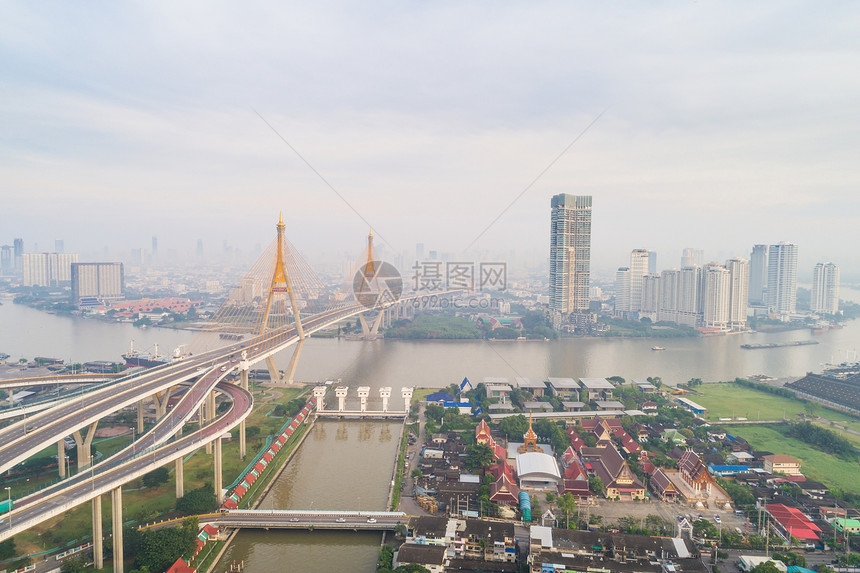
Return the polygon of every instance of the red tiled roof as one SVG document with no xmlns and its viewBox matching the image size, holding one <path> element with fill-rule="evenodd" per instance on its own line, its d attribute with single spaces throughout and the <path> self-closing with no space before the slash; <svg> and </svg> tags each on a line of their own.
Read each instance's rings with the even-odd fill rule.
<svg viewBox="0 0 860 573">
<path fill-rule="evenodd" d="M 769 504 L 764 507 L 780 525 L 785 532 L 798 539 L 805 540 L 818 540 L 821 530 L 798 509 L 789 507 L 783 504 Z"/>
</svg>

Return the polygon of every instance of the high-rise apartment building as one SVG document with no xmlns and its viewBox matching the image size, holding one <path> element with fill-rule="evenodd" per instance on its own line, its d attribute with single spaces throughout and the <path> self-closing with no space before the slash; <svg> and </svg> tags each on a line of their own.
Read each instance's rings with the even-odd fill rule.
<svg viewBox="0 0 860 573">
<path fill-rule="evenodd" d="M 726 261 L 726 267 L 729 273 L 729 291 L 728 326 L 731 330 L 738 331 L 746 329 L 747 317 L 747 310 L 749 303 L 749 278 L 750 264 L 746 259 L 736 258 Z"/>
<path fill-rule="evenodd" d="M 15 238 L 13 242 L 14 268 L 15 272 L 18 273 L 22 272 L 23 264 L 22 256 L 24 251 L 23 240 L 22 238 Z"/>
<path fill-rule="evenodd" d="M 588 311 L 589 307 L 591 224 L 592 197 L 560 194 L 551 198 L 551 225 L 549 289 L 550 309 L 566 314 Z"/>
<path fill-rule="evenodd" d="M 796 311 L 797 271 L 797 260 L 798 254 L 797 245 L 783 242 L 778 244 L 770 246 L 768 250 L 768 267 L 767 302 L 768 310 L 785 318 Z"/>
<path fill-rule="evenodd" d="M 656 274 L 649 273 L 642 278 L 642 291 L 640 308 L 639 313 L 640 319 L 648 317 L 654 323 L 659 320 L 660 297 L 661 291 L 661 276 Z"/>
<path fill-rule="evenodd" d="M 838 266 L 829 262 L 827 263 L 817 263 L 813 270 L 813 278 L 810 309 L 814 312 L 829 314 L 835 314 L 838 312 L 839 294 L 840 270 Z"/>
<path fill-rule="evenodd" d="M 669 269 L 662 271 L 660 281 L 660 296 L 658 312 L 658 321 L 679 322 L 679 305 L 680 271 L 677 269 Z"/>
<path fill-rule="evenodd" d="M 703 284 L 702 325 L 706 328 L 728 330 L 729 316 L 730 282 L 729 271 L 724 266 L 713 263 L 705 266 L 702 276 Z"/>
<path fill-rule="evenodd" d="M 12 275 L 14 271 L 13 252 L 13 247 L 10 245 L 3 245 L 0 249 L 0 274 L 7 275 Z"/>
<path fill-rule="evenodd" d="M 77 262 L 78 255 L 69 253 L 24 253 L 22 257 L 23 286 L 34 286 L 51 287 L 69 283 L 71 279 L 71 264 Z"/>
<path fill-rule="evenodd" d="M 72 300 L 76 304 L 81 304 L 82 301 L 91 300 L 92 302 L 110 300 L 116 300 L 124 298 L 124 271 L 123 264 L 118 262 L 111 262 L 107 263 L 72 263 L 70 270 L 71 278 Z"/>
<path fill-rule="evenodd" d="M 621 267 L 616 271 L 615 288 L 615 311 L 616 315 L 625 315 L 631 311 L 630 304 L 631 272 L 629 267 Z"/>
<path fill-rule="evenodd" d="M 759 244 L 753 246 L 750 259 L 749 272 L 749 304 L 759 306 L 765 304 L 765 295 L 768 278 L 767 271 L 767 245 Z"/>
<path fill-rule="evenodd" d="M 703 303 L 703 293 L 702 268 L 698 266 L 688 266 L 680 270 L 678 285 L 678 323 L 693 327 L 697 326 L 702 313 Z"/>
<path fill-rule="evenodd" d="M 641 303 L 643 282 L 644 276 L 648 274 L 648 251 L 644 249 L 635 249 L 631 252 L 630 263 L 630 295 L 629 310 L 633 312 L 639 312 L 642 307 Z"/>
</svg>

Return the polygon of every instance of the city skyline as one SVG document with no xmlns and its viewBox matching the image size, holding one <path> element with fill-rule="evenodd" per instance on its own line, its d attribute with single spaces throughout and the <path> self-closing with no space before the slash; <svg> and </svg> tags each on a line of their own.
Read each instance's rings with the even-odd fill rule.
<svg viewBox="0 0 860 573">
<path fill-rule="evenodd" d="M 312 260 L 337 257 L 345 237 L 363 237 L 369 224 L 392 252 L 410 251 L 418 241 L 441 253 L 520 252 L 547 259 L 545 199 L 561 192 L 594 196 L 592 272 L 609 275 L 634 244 L 658 253 L 665 269 L 682 246 L 695 245 L 710 261 L 749 256 L 749 245 L 789 241 L 802 246 L 798 268 L 807 269 L 822 259 L 839 263 L 844 281 L 857 280 L 860 255 L 821 230 L 856 227 L 858 212 L 854 100 L 860 95 L 860 79 L 843 72 L 859 63 L 857 5 L 833 4 L 825 11 L 781 4 L 602 7 L 564 3 L 495 7 L 491 19 L 480 4 L 374 7 L 355 5 L 213 10 L 191 5 L 106 6 L 98 19 L 79 6 L 46 7 L 19 2 L 6 4 L 0 34 L 9 65 L 4 71 L 4 132 L 0 139 L 4 208 L 0 216 L 3 233 L 46 247 L 61 238 L 66 252 L 100 252 L 105 244 L 146 249 L 157 235 L 159 254 L 193 252 L 198 238 L 212 251 L 225 239 L 245 253 L 266 239 L 273 212 L 284 210 L 288 236 Z"/>
</svg>

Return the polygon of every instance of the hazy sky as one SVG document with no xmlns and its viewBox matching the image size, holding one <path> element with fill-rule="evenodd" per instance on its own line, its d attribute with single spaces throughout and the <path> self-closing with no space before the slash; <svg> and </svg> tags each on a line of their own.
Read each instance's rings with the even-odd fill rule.
<svg viewBox="0 0 860 573">
<path fill-rule="evenodd" d="M 633 247 L 658 250 L 660 267 L 677 266 L 682 246 L 702 247 L 708 260 L 748 255 L 752 243 L 797 242 L 802 273 L 825 258 L 841 265 L 846 278 L 860 275 L 860 9 L 857 2 L 403 2 L 385 2 L 38 2 L 0 1 L 0 245 L 19 236 L 46 249 L 63 237 L 67 252 L 147 246 L 156 234 L 162 250 L 192 251 L 200 237 L 208 248 L 219 249 L 224 239 L 243 249 L 270 241 L 279 211 L 283 209 L 289 238 L 311 258 L 360 251 L 367 225 L 257 116 L 257 111 L 373 226 L 381 241 L 413 255 L 416 241 L 441 252 L 460 252 L 602 111 L 604 116 L 478 241 L 477 250 L 521 251 L 547 257 L 550 196 L 562 192 L 594 195 L 593 266 L 599 271 L 625 264 Z"/>
</svg>

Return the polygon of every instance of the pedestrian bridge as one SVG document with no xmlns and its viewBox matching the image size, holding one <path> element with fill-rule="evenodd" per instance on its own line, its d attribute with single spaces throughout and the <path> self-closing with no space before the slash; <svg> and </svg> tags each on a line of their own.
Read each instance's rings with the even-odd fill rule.
<svg viewBox="0 0 860 573">
<path fill-rule="evenodd" d="M 316 529 L 335 530 L 368 530 L 372 531 L 393 530 L 400 524 L 406 525 L 410 516 L 401 512 L 347 511 L 330 511 L 326 510 L 314 511 L 279 510 L 229 510 L 224 512 L 199 516 L 200 523 L 211 523 L 223 528 L 286 529 L 297 529 L 312 530 Z"/>
</svg>

